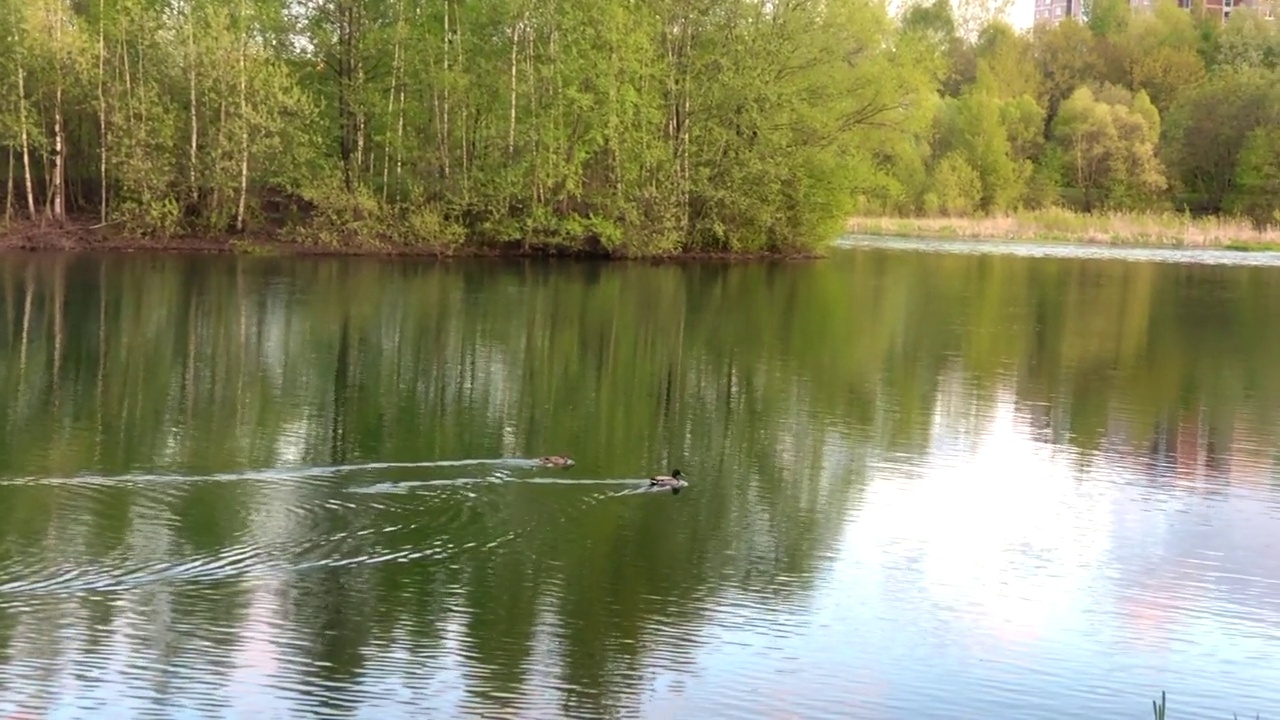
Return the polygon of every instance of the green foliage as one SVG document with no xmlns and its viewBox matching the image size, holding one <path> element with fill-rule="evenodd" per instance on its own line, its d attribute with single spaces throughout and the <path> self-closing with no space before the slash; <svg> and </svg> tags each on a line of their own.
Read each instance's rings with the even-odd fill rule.
<svg viewBox="0 0 1280 720">
<path fill-rule="evenodd" d="M 961 212 L 967 193 L 940 190 L 935 173 L 946 157 L 952 187 L 964 166 L 979 176 L 980 200 L 963 212 L 1003 213 L 1020 207 L 1189 204 L 1216 212 L 1226 208 L 1245 136 L 1274 115 L 1280 25 L 1239 8 L 1225 27 L 1201 7 L 1188 14 L 1170 0 L 1133 12 L 1123 0 L 1096 0 L 1084 25 L 1071 18 L 1018 33 L 999 17 L 1000 3 L 914 0 L 894 19 L 874 0 L 759 4 L 732 0 L 443 2 L 424 5 L 403 0 L 321 0 L 296 6 L 276 0 L 0 0 L 0 160 L 6 161 L 5 206 L 40 221 L 83 217 L 126 232 L 166 235 L 251 231 L 326 243 L 571 250 L 623 255 L 804 250 L 838 233 L 850 212 Z M 1137 139 L 1139 150 L 1088 181 L 1054 129 L 1063 104 L 1083 87 L 1108 109 L 1093 122 L 1112 144 Z M 1144 153 L 1152 131 L 1174 181 L 1164 194 Z M 1133 93 L 1133 100 L 1102 97 L 1110 85 Z"/>
<path fill-rule="evenodd" d="M 1280 31 L 1276 27 L 1276 19 L 1267 17 L 1257 8 L 1241 7 L 1234 10 L 1217 39 L 1216 61 L 1219 66 L 1244 70 L 1253 69 L 1280 70 Z"/>
<path fill-rule="evenodd" d="M 1023 94 L 1001 103 L 999 108 L 1000 119 L 1010 143 L 1012 156 L 1020 160 L 1029 161 L 1038 158 L 1044 146 L 1044 134 L 1045 112 L 1032 96 Z"/>
<path fill-rule="evenodd" d="M 879 151 L 924 124 L 917 109 L 947 62 L 916 36 L 901 33 L 878 3 L 864 0 L 771 5 L 703 1 L 644 3 L 445 2 L 427 7 L 401 0 L 323 0 L 294 8 L 268 0 L 173 0 L 72 4 L 65 0 L 39 0 L 39 12 L 15 0 L 0 0 L 0 14 L 14 17 L 18 43 L 0 50 L 0 66 L 9 71 L 21 61 L 30 77 L 32 177 L 46 178 L 50 144 L 67 142 L 68 174 L 94 182 L 75 211 L 97 210 L 139 232 L 272 230 L 329 243 L 420 243 L 420 233 L 436 227 L 450 247 L 460 226 L 474 243 L 584 249 L 629 255 L 704 250 L 748 251 L 805 249 L 836 233 L 861 189 L 885 184 Z M 24 144 L 13 130 L 20 98 L 10 89 L 0 104 L 0 142 L 8 149 Z M 47 130 L 54 111 L 67 116 L 67 133 Z M 36 192 L 46 198 L 60 190 L 42 181 Z M 420 205 L 432 208 L 430 223 L 414 213 Z"/>
<path fill-rule="evenodd" d="M 1095 40 L 1086 26 L 1080 24 L 1073 18 L 1068 18 L 1056 24 L 1036 26 L 1033 30 L 1034 55 L 1043 80 L 1042 84 L 1047 113 L 1050 118 L 1055 114 L 1060 103 L 1079 87 L 1097 79 L 1099 75 L 1098 56 Z"/>
<path fill-rule="evenodd" d="M 1087 18 L 1088 29 L 1096 36 L 1102 38 L 1109 38 L 1119 36 L 1127 30 L 1131 17 L 1130 7 L 1127 0 L 1087 0 L 1084 14 Z"/>
<path fill-rule="evenodd" d="M 1013 156 L 1013 149 L 1001 118 L 1001 103 L 975 86 L 954 102 L 951 112 L 944 118 L 943 148 L 960 154 L 971 168 L 977 171 L 982 187 L 980 209 L 989 212 L 1003 210 L 1012 206 L 1020 196 L 1023 190 L 1020 169 Z"/>
<path fill-rule="evenodd" d="M 1071 19 L 1038 25 L 1024 35 L 999 22 L 990 23 L 970 40 L 952 40 L 947 53 L 953 68 L 935 88 L 944 100 L 937 107 L 934 133 L 923 135 L 914 146 L 923 163 L 898 151 L 889 170 L 904 189 L 900 196 L 918 198 L 912 212 L 955 214 L 964 202 L 944 202 L 937 183 L 943 158 L 954 153 L 981 179 L 982 199 L 970 212 L 986 213 L 1061 205 L 1081 210 L 1148 209 L 1189 205 L 1214 212 L 1225 210 L 1244 138 L 1259 124 L 1280 120 L 1270 99 L 1280 86 L 1270 68 L 1280 44 L 1280 27 L 1252 11 L 1237 10 L 1224 30 L 1203 7 L 1189 14 L 1171 0 L 1157 0 L 1149 8 L 1132 10 L 1127 2 L 1105 1 L 1088 7 L 1086 25 Z M 930 27 L 934 37 L 951 38 L 947 16 L 930 5 L 913 7 L 904 14 L 903 25 L 916 33 Z M 954 177 L 959 166 L 953 157 L 945 168 Z M 930 167 L 930 177 L 921 179 L 917 167 Z"/>
<path fill-rule="evenodd" d="M 1235 184 L 1229 201 L 1235 212 L 1250 218 L 1259 229 L 1280 225 L 1280 126 L 1269 125 L 1256 128 L 1249 133 L 1242 149 L 1236 171 Z"/>
<path fill-rule="evenodd" d="M 1016 33 L 1010 26 L 1003 22 L 995 22 L 983 29 L 976 42 L 974 50 L 976 62 L 974 81 L 981 74 L 985 73 L 990 81 L 992 89 L 1000 99 L 1008 99 L 1024 95 L 1036 98 L 1041 90 L 1042 79 L 1035 65 L 1032 43 L 1030 37 Z"/>
<path fill-rule="evenodd" d="M 926 197 L 925 206 L 927 212 L 951 215 L 962 215 L 972 213 L 980 207 L 983 197 L 982 177 L 968 162 L 962 153 L 953 151 L 942 158 L 933 172 L 933 189 Z"/>
<path fill-rule="evenodd" d="M 1113 86 L 1105 86 L 1097 95 L 1088 88 L 1081 88 L 1063 104 L 1053 126 L 1053 140 L 1065 165 L 1069 185 L 1082 192 L 1085 209 L 1140 207 L 1166 186 L 1163 168 L 1156 156 L 1156 141 L 1159 133 L 1158 115 L 1141 90 L 1135 95 Z"/>
<path fill-rule="evenodd" d="M 1206 68 L 1200 52 L 1199 37 L 1194 22 L 1188 13 L 1178 7 L 1175 0 L 1155 0 L 1150 13 L 1135 15 L 1123 36 L 1117 39 L 1117 60 L 1123 73 L 1119 79 L 1130 89 L 1147 91 L 1155 106 L 1166 112 L 1184 89 L 1193 87 L 1206 77 Z"/>
<path fill-rule="evenodd" d="M 1214 212 L 1224 209 L 1235 183 L 1237 165 L 1246 139 L 1255 128 L 1280 124 L 1280 76 L 1264 71 L 1245 71 L 1223 68 L 1205 83 L 1188 90 L 1169 113 L 1163 137 L 1163 157 L 1181 191 L 1191 196 L 1197 205 Z"/>
</svg>

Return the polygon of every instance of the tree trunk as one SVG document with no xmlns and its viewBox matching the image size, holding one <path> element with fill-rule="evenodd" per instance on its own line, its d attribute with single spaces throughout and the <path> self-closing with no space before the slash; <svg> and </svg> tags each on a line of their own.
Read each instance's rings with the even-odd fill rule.
<svg viewBox="0 0 1280 720">
<path fill-rule="evenodd" d="M 396 198 L 397 203 L 401 200 L 401 177 L 403 161 L 403 149 L 405 94 L 404 84 L 403 80 L 399 89 L 396 144 L 396 168 L 395 172 Z"/>
<path fill-rule="evenodd" d="M 344 187 L 348 193 L 354 192 L 357 182 L 360 160 L 357 150 L 358 125 L 353 101 L 355 74 L 356 36 L 356 10 L 354 0 L 339 0 L 337 17 L 339 42 L 338 73 L 338 97 Z"/>
<path fill-rule="evenodd" d="M 128 53 L 128 49 L 122 31 L 120 43 L 120 53 L 122 60 L 126 93 L 126 104 L 128 120 L 131 125 L 134 121 L 134 101 L 130 67 Z"/>
<path fill-rule="evenodd" d="M 463 194 L 464 200 L 469 199 L 469 167 L 467 106 L 464 102 L 460 109 L 460 121 L 461 133 L 460 140 L 462 153 L 461 157 Z M 463 51 L 463 38 L 461 20 L 455 1 L 454 5 L 455 21 L 455 30 L 457 42 L 457 61 L 456 65 L 459 71 L 463 71 L 464 56 Z M 446 4 L 446 17 L 449 9 Z"/>
<path fill-rule="evenodd" d="M 52 201 L 53 195 L 49 190 L 52 186 L 52 165 L 49 154 L 43 151 L 40 154 L 41 166 L 44 171 L 44 175 L 43 180 L 45 192 L 44 191 L 41 219 L 41 227 L 43 230 L 45 222 L 49 220 L 52 216 Z"/>
<path fill-rule="evenodd" d="M 219 115 L 215 143 L 212 154 L 214 161 L 213 190 L 210 206 L 211 217 L 216 219 L 220 230 L 225 228 L 226 216 L 223 211 L 223 189 L 225 185 L 224 166 L 224 131 L 226 120 L 225 84 L 219 79 Z"/>
<path fill-rule="evenodd" d="M 682 163 L 681 184 L 685 218 L 685 231 L 689 233 L 692 223 L 691 187 L 690 176 L 690 124 L 691 70 L 692 61 L 691 36 L 692 32 L 686 20 L 685 32 L 684 65 L 685 76 L 683 83 L 683 104 L 681 116 L 681 139 Z"/>
<path fill-rule="evenodd" d="M 534 40 L 535 32 L 533 28 L 529 28 L 526 32 L 527 47 L 526 52 L 526 66 L 529 83 L 530 119 L 530 126 L 533 132 L 532 144 L 531 199 L 533 204 L 537 205 L 540 201 L 541 186 L 540 181 L 540 162 L 542 133 L 539 118 L 538 88 L 534 62 L 535 47 Z"/>
<path fill-rule="evenodd" d="M 241 146 L 240 169 L 239 196 L 236 217 L 236 229 L 239 233 L 245 230 L 245 220 L 249 159 L 249 123 L 247 111 L 247 27 L 240 31 L 245 36 L 241 38 L 239 90 L 241 133 Z M 244 10 L 244 5 L 242 1 L 242 14 Z"/>
<path fill-rule="evenodd" d="M 403 28 L 403 0 L 398 0 L 397 5 L 396 31 L 393 52 L 393 60 L 391 82 L 388 94 L 387 130 L 384 143 L 384 163 L 382 179 L 382 200 L 385 205 L 387 200 L 392 150 L 392 132 L 390 128 L 390 123 L 394 112 L 398 86 L 400 82 L 401 66 L 401 51 Z"/>
<path fill-rule="evenodd" d="M 59 78 L 55 88 L 54 123 L 54 163 L 51 181 L 52 211 L 54 220 L 62 224 L 66 220 L 65 179 L 66 151 L 65 128 L 63 123 L 62 106 L 62 86 Z"/>
<path fill-rule="evenodd" d="M 11 146 L 7 151 L 8 160 L 7 169 L 5 211 L 4 216 L 6 227 L 10 224 L 13 217 L 15 184 L 14 181 L 14 154 L 13 149 Z"/>
<path fill-rule="evenodd" d="M 67 148 L 62 104 L 63 92 L 61 31 L 62 27 L 61 2 L 54 5 L 58 10 L 53 18 L 54 48 L 57 55 L 54 61 L 55 91 L 54 108 L 54 163 L 51 187 L 54 219 L 60 224 L 66 220 L 66 204 L 65 173 Z"/>
<path fill-rule="evenodd" d="M 366 159 L 367 119 L 364 107 L 364 69 L 361 53 L 361 44 L 363 25 L 363 2 L 356 2 L 353 15 L 354 21 L 352 36 L 352 67 L 356 102 L 354 106 L 355 138 L 355 165 L 357 172 L 364 171 L 372 178 L 373 172 L 371 163 L 365 171 Z M 356 177 L 358 184 L 361 178 Z"/>
<path fill-rule="evenodd" d="M 441 157 L 443 177 L 447 179 L 450 174 L 450 134 L 449 130 L 450 116 L 450 104 L 449 95 L 450 79 L 449 75 L 450 67 L 449 63 L 450 25 L 449 0 L 446 0 L 444 16 L 444 47 L 442 80 L 443 84 L 442 135 Z"/>
<path fill-rule="evenodd" d="M 188 52 L 189 74 L 189 119 L 190 125 L 188 173 L 190 200 L 194 210 L 199 204 L 199 192 L 197 182 L 198 124 L 197 103 L 197 57 L 194 39 L 194 30 L 195 20 L 194 3 L 192 3 L 188 19 Z"/>
<path fill-rule="evenodd" d="M 139 56 L 137 62 L 138 76 L 140 80 L 145 80 L 146 76 L 144 71 L 143 62 L 144 55 L 141 44 L 139 42 L 138 47 Z M 144 101 L 139 103 L 139 116 L 142 126 L 146 127 L 146 122 L 147 102 L 145 102 L 145 93 L 143 93 Z M 145 88 L 145 85 L 141 87 Z"/>
<path fill-rule="evenodd" d="M 22 153 L 24 172 L 24 180 L 29 219 L 34 222 L 37 217 L 31 168 L 29 141 L 26 111 L 26 105 L 24 83 L 24 69 L 20 63 L 17 68 L 18 99 L 21 149 Z"/>
<path fill-rule="evenodd" d="M 105 70 L 105 0 L 99 0 L 98 64 L 98 77 L 97 90 L 99 114 L 100 174 L 100 189 L 99 194 L 100 216 L 100 222 L 106 223 L 108 214 L 107 160 L 108 156 L 107 115 L 104 90 Z"/>
<path fill-rule="evenodd" d="M 508 143 L 508 153 L 509 159 L 514 158 L 515 134 L 517 111 L 517 75 L 518 53 L 521 26 L 524 21 L 523 19 L 512 28 L 511 34 L 512 38 L 510 62 L 510 89 L 509 112 Z"/>
</svg>

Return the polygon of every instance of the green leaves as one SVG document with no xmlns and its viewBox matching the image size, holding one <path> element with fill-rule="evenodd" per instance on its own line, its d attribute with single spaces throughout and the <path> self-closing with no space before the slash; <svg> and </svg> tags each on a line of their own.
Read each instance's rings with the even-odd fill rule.
<svg viewBox="0 0 1280 720">
<path fill-rule="evenodd" d="M 1141 90 L 1136 96 L 1113 86 L 1106 86 L 1096 95 L 1088 88 L 1079 89 L 1061 107 L 1053 126 L 1053 138 L 1067 167 L 1070 184 L 1083 194 L 1085 209 L 1138 207 L 1167 185 L 1163 167 L 1155 155 L 1155 145 L 1158 134 L 1158 114 Z"/>
<path fill-rule="evenodd" d="M 1235 175 L 1235 184 L 1228 202 L 1234 211 L 1249 218 L 1260 229 L 1280 225 L 1280 127 L 1273 125 L 1266 125 L 1256 128 L 1248 134 L 1241 152 Z"/>
<path fill-rule="evenodd" d="M 1021 34 L 993 16 L 991 3 L 914 3 L 897 20 L 871 0 L 762 3 L 739 0 L 493 0 L 423 4 L 400 0 L 322 0 L 297 6 L 277 0 L 125 0 L 102 2 L 0 0 L 0 152 L 15 155 L 14 190 L 33 215 L 63 193 L 70 210 L 132 232 L 219 233 L 233 227 L 336 241 L 424 244 L 423 229 L 441 227 L 440 247 L 455 247 L 459 230 L 474 245 L 585 249 L 629 256 L 698 251 L 765 251 L 809 248 L 828 239 L 855 208 L 901 213 L 965 208 L 959 160 L 978 175 L 982 195 L 971 211 L 1001 212 L 1057 200 L 1057 146 L 1047 146 L 1060 105 L 1081 88 L 1114 85 L 1148 98 L 1121 103 L 1144 122 L 1115 126 L 1144 140 L 1156 133 L 1177 182 L 1175 198 L 1198 195 L 1210 209 L 1221 209 L 1232 188 L 1242 139 L 1263 120 L 1256 98 L 1280 55 L 1277 26 L 1241 9 L 1220 33 L 1165 0 L 1131 19 L 1124 4 L 1095 5 L 1089 27 L 1069 20 Z M 1152 175 L 1137 164 L 1126 175 L 1148 179 L 1111 196 L 1149 199 Z M 944 188 L 936 172 L 951 153 Z"/>
<path fill-rule="evenodd" d="M 1215 212 L 1226 208 L 1226 200 L 1233 192 L 1238 164 L 1246 138 L 1256 128 L 1280 123 L 1280 79 L 1273 73 L 1255 70 L 1235 70 L 1222 68 L 1208 81 L 1187 91 L 1171 110 L 1164 133 L 1164 158 L 1178 182 L 1179 190 L 1187 194 L 1190 201 L 1203 208 Z"/>
</svg>

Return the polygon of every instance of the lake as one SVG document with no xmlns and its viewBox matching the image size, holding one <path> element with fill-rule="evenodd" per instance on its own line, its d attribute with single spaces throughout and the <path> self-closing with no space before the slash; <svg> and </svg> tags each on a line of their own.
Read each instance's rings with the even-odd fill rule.
<svg viewBox="0 0 1280 720">
<path fill-rule="evenodd" d="M 0 265 L 0 717 L 80 718 L 493 717 L 546 718 L 1145 718 L 1164 689 L 1172 718 L 1280 717 L 1280 260 L 1265 254 L 1016 249 L 855 240 L 822 262 L 731 265 L 148 256 L 5 255 Z M 646 492 L 646 477 L 679 468 L 689 482 L 683 493 Z M 557 453 L 576 459 L 570 469 L 538 467 L 531 459 Z"/>
</svg>

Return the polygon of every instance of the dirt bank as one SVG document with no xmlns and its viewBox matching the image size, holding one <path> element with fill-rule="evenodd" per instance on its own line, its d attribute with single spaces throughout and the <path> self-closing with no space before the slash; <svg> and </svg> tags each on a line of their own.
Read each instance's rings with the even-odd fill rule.
<svg viewBox="0 0 1280 720">
<path fill-rule="evenodd" d="M 422 246 L 361 244 L 357 245 L 337 245 L 287 241 L 270 234 L 182 235 L 162 237 L 134 235 L 121 232 L 111 226 L 81 220 L 60 226 L 27 222 L 0 226 L 0 251 L 126 252 L 205 253 L 232 253 L 250 255 L 351 256 L 447 259 L 482 257 L 505 258 L 554 258 L 588 260 L 628 260 L 654 262 L 700 261 L 742 262 L 747 261 L 820 259 L 825 255 L 815 252 L 787 254 L 774 253 L 686 252 L 634 257 L 572 249 L 561 246 L 531 246 L 514 243 L 498 245 Z"/>
</svg>

